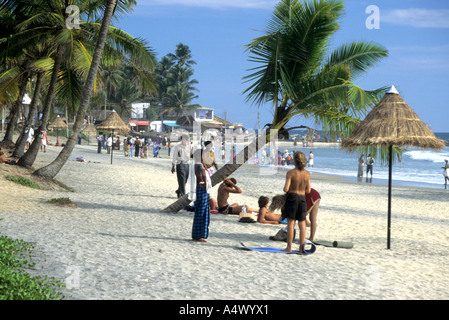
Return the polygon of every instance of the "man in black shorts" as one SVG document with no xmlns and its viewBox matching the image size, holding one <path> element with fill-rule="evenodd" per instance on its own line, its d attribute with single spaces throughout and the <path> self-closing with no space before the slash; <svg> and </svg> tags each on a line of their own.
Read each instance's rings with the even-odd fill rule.
<svg viewBox="0 0 449 320">
<path fill-rule="evenodd" d="M 283 250 L 291 253 L 295 225 L 295 221 L 298 221 L 298 225 L 300 233 L 300 243 L 299 252 L 303 254 L 304 248 L 306 232 L 306 225 L 305 221 L 307 213 L 307 208 L 305 194 L 311 192 L 310 173 L 305 169 L 306 163 L 306 157 L 301 151 L 295 152 L 293 157 L 295 168 L 287 172 L 284 190 L 287 194 L 284 210 L 282 217 L 287 219 L 287 248 Z"/>
</svg>

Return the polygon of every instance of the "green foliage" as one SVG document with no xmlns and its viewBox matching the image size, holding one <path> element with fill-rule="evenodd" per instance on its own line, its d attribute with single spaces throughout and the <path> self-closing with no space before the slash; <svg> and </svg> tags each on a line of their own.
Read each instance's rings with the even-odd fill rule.
<svg viewBox="0 0 449 320">
<path fill-rule="evenodd" d="M 52 278 L 37 276 L 32 276 L 24 270 L 33 268 L 35 264 L 31 260 L 31 255 L 34 247 L 29 243 L 22 240 L 17 240 L 1 235 L 0 236 L 0 300 L 59 300 L 63 298 L 63 294 L 56 290 L 64 286 L 61 282 Z"/>
<path fill-rule="evenodd" d="M 7 175 L 6 178 L 8 180 L 24 186 L 27 186 L 36 189 L 40 189 L 40 187 L 31 180 L 27 178 L 23 177 L 16 177 L 12 175 Z"/>
<path fill-rule="evenodd" d="M 257 104 L 272 103 L 274 107 L 273 127 L 280 129 L 296 116 L 313 119 L 326 131 L 348 134 L 359 120 L 379 99 L 387 87 L 370 91 L 364 90 L 355 85 L 354 81 L 366 73 L 368 69 L 387 56 L 388 52 L 384 47 L 373 43 L 353 42 L 342 44 L 329 53 L 332 35 L 339 29 L 339 19 L 343 13 L 343 1 L 321 0 L 300 1 L 296 0 L 283 0 L 278 3 L 263 35 L 252 40 L 246 47 L 249 54 L 249 61 L 257 64 L 243 80 L 252 84 L 243 92 L 247 95 L 247 101 Z"/>
<path fill-rule="evenodd" d="M 62 197 L 64 198 L 53 198 L 47 201 L 49 203 L 67 202 L 71 202 L 72 201 L 68 198 Z"/>
<path fill-rule="evenodd" d="M 377 104 L 388 88 L 387 86 L 372 90 L 364 90 L 354 83 L 363 76 L 374 66 L 388 55 L 388 50 L 379 44 L 362 41 L 343 43 L 330 51 L 332 37 L 340 27 L 339 21 L 344 9 L 344 2 L 336 0 L 281 0 L 276 7 L 263 35 L 252 40 L 246 47 L 251 62 L 256 64 L 243 79 L 251 84 L 244 92 L 249 102 L 259 105 L 268 103 L 274 106 L 274 116 L 271 125 L 276 129 L 284 128 L 292 118 L 299 117 L 313 120 L 327 133 L 347 137 L 373 106 Z M 388 152 L 381 147 L 377 148 L 369 147 L 364 150 L 380 157 L 382 162 L 385 161 Z M 400 162 L 400 149 L 394 149 L 395 156 Z"/>
<path fill-rule="evenodd" d="M 191 66 L 197 63 L 191 59 L 192 55 L 188 46 L 181 43 L 176 46 L 175 54 L 170 53 L 165 56 L 156 64 L 155 77 L 157 81 L 157 89 L 158 95 L 150 98 L 151 105 L 159 108 L 159 114 L 163 115 L 172 113 L 178 116 L 185 115 L 190 111 L 198 107 L 198 105 L 191 102 L 198 97 L 194 92 L 199 90 L 193 86 L 199 82 L 192 78 L 194 71 Z"/>
</svg>

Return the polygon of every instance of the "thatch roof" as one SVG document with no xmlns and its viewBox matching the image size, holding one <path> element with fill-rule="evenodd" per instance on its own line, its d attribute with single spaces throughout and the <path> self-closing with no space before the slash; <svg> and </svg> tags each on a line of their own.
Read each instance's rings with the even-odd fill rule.
<svg viewBox="0 0 449 320">
<path fill-rule="evenodd" d="M 88 124 L 88 125 L 80 131 L 84 133 L 84 134 L 92 136 L 96 135 L 97 131 L 95 126 L 92 124 Z"/>
<path fill-rule="evenodd" d="M 60 129 L 67 128 L 67 124 L 64 122 L 62 118 L 58 116 L 48 127 L 50 129 Z"/>
<path fill-rule="evenodd" d="M 128 133 L 130 129 L 126 124 L 114 110 L 105 120 L 98 125 L 97 124 L 97 129 L 101 130 L 105 130 L 109 131 L 116 130 L 123 132 Z"/>
<path fill-rule="evenodd" d="M 431 130 L 417 115 L 407 104 L 397 92 L 393 85 L 391 90 L 385 94 L 381 101 L 377 104 L 364 120 L 357 125 L 352 132 L 349 138 L 343 139 L 341 147 L 351 150 L 363 146 L 413 146 L 422 148 L 439 149 L 443 148 L 445 144 L 443 140 L 437 139 Z"/>
</svg>

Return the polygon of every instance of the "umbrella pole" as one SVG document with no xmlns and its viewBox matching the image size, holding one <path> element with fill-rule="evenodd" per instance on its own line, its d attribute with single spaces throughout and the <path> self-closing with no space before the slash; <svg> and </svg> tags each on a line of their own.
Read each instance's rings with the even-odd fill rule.
<svg viewBox="0 0 449 320">
<path fill-rule="evenodd" d="M 388 219 L 387 238 L 387 249 L 390 249 L 391 226 L 391 201 L 392 181 L 392 145 L 390 145 L 389 148 L 389 175 L 388 194 Z"/>
<path fill-rule="evenodd" d="M 114 147 L 112 143 L 111 148 L 111 163 L 112 165 L 113 153 Z M 112 130 L 112 136 L 111 137 L 113 141 L 114 130 Z"/>
</svg>

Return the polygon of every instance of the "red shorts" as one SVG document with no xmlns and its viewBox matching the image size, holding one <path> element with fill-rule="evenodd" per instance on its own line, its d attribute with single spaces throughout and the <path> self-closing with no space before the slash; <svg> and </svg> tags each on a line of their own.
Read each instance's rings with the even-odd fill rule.
<svg viewBox="0 0 449 320">
<path fill-rule="evenodd" d="M 307 213 L 311 213 L 310 212 L 316 203 L 321 199 L 320 195 L 316 190 L 312 188 L 310 193 L 306 194 Z"/>
</svg>

